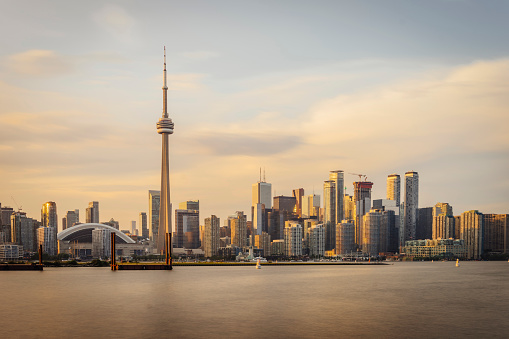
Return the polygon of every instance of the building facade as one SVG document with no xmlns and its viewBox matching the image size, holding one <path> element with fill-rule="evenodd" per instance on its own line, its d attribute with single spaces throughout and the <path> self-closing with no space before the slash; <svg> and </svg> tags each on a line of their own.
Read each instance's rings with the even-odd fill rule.
<svg viewBox="0 0 509 339">
<path fill-rule="evenodd" d="M 396 174 L 390 174 L 387 179 L 387 192 L 386 197 L 388 200 L 392 200 L 396 202 L 396 206 L 400 206 L 400 192 L 401 190 L 400 175 Z"/>
<path fill-rule="evenodd" d="M 220 246 L 220 219 L 214 215 L 211 215 L 211 217 L 206 218 L 204 228 L 203 246 L 204 252 L 206 257 L 210 257 L 218 255 L 218 251 Z"/>
<path fill-rule="evenodd" d="M 411 171 L 405 173 L 405 197 L 404 220 L 403 229 L 402 231 L 403 241 L 414 240 L 416 239 L 416 232 L 418 213 L 417 215 L 418 203 L 419 177 L 417 172 Z"/>
</svg>

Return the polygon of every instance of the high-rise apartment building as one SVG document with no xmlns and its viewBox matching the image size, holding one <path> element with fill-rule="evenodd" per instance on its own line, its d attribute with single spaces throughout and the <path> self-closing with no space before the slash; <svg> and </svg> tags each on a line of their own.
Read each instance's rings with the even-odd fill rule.
<svg viewBox="0 0 509 339">
<path fill-rule="evenodd" d="M 452 206 L 447 203 L 438 203 L 433 207 L 432 232 L 432 239 L 444 239 L 455 238 L 455 223 Z"/>
<path fill-rule="evenodd" d="M 42 246 L 43 253 L 47 253 L 48 255 L 53 256 L 57 254 L 57 229 L 55 226 L 43 227 L 45 226 L 37 228 L 37 240 L 38 246 Z"/>
<path fill-rule="evenodd" d="M 419 177 L 417 172 L 411 171 L 405 173 L 405 200 L 403 234 L 403 241 L 414 240 L 416 239 L 417 216 L 418 203 L 418 199 Z"/>
<path fill-rule="evenodd" d="M 65 225 L 62 225 L 62 230 L 64 230 L 67 228 L 69 228 L 79 223 L 79 211 L 80 210 L 76 209 L 72 211 L 67 211 L 65 219 Z"/>
<path fill-rule="evenodd" d="M 353 220 L 343 220 L 343 222 L 337 224 L 336 229 L 336 254 L 339 255 L 347 254 L 355 251 L 355 228 Z"/>
<path fill-rule="evenodd" d="M 334 221 L 334 225 L 341 222 L 344 218 L 344 205 L 343 201 L 344 193 L 344 174 L 342 170 L 333 170 L 335 171 L 330 171 L 329 176 L 329 181 L 332 181 L 334 183 L 335 195 L 334 193 L 335 199 L 334 203 L 335 205 L 334 211 L 335 211 Z M 332 241 L 335 243 L 335 235 Z M 335 232 L 335 226 L 334 228 L 334 234 Z"/>
<path fill-rule="evenodd" d="M 270 256 L 271 254 L 271 238 L 269 234 L 265 232 L 262 232 L 262 234 L 254 236 L 254 247 L 263 250 L 263 256 Z"/>
<path fill-rule="evenodd" d="M 58 227 L 57 211 L 56 204 L 56 203 L 52 201 L 48 201 L 50 202 L 47 202 L 42 205 L 41 214 L 41 223 L 42 227 Z"/>
<path fill-rule="evenodd" d="M 1 203 L 0 205 L 0 243 L 10 243 L 11 241 L 11 216 L 14 212 L 14 209 L 10 207 L 1 207 Z"/>
<path fill-rule="evenodd" d="M 362 250 L 363 252 L 372 256 L 377 256 L 379 253 L 380 233 L 382 218 L 382 213 L 378 210 L 373 209 L 367 213 L 363 216 L 362 239 Z"/>
<path fill-rule="evenodd" d="M 392 200 L 396 201 L 396 206 L 400 206 L 400 175 L 396 174 L 392 174 L 388 176 L 387 181 L 387 193 L 386 197 L 388 200 Z"/>
<path fill-rule="evenodd" d="M 484 225 L 484 221 L 483 214 L 476 210 L 473 210 L 462 213 L 460 219 L 460 239 L 464 239 L 467 252 L 467 258 L 472 259 L 480 259 L 483 252 L 483 245 Z"/>
<path fill-rule="evenodd" d="M 432 237 L 433 212 L 433 207 L 425 207 L 423 208 L 418 208 L 417 211 L 416 234 L 416 239 L 431 239 Z"/>
<path fill-rule="evenodd" d="M 325 245 L 326 251 L 332 250 L 335 246 L 336 210 L 335 212 L 336 204 L 336 191 L 335 182 L 331 180 L 326 180 L 328 181 L 324 181 L 324 213 L 323 222 L 326 229 L 326 241 Z"/>
<path fill-rule="evenodd" d="M 351 196 L 347 194 L 345 194 L 343 198 L 344 210 L 344 219 L 342 220 L 354 220 L 355 218 L 355 207 L 356 205 L 354 199 L 353 201 L 353 196 Z"/>
<path fill-rule="evenodd" d="M 150 240 L 155 247 L 157 244 L 159 225 L 160 198 L 160 191 L 156 190 L 148 190 L 149 202 L 148 216 L 149 230 L 149 236 Z M 173 240 L 174 245 L 176 240 Z"/>
<path fill-rule="evenodd" d="M 86 210 L 86 223 L 99 223 L 99 202 L 95 201 L 91 201 L 93 202 L 89 202 L 89 206 Z"/>
<path fill-rule="evenodd" d="M 206 218 L 204 228 L 203 246 L 205 257 L 211 257 L 218 254 L 220 240 L 220 219 L 214 215 L 211 215 L 211 217 Z"/>
<path fill-rule="evenodd" d="M 23 246 L 24 252 L 33 252 L 37 251 L 37 229 L 40 227 L 41 223 L 36 220 L 27 217 L 25 212 L 16 212 L 11 214 L 11 242 L 19 245 Z"/>
<path fill-rule="evenodd" d="M 321 224 L 314 224 L 306 231 L 310 235 L 306 238 L 310 239 L 308 241 L 309 255 L 312 257 L 320 257 L 325 255 L 325 227 Z"/>
<path fill-rule="evenodd" d="M 509 214 L 484 214 L 484 243 L 483 247 L 485 252 L 498 253 L 509 253 Z"/>
<path fill-rule="evenodd" d="M 139 222 L 141 234 L 141 236 L 144 240 L 145 239 L 149 238 L 149 231 L 147 225 L 147 216 L 146 212 L 140 212 L 139 215 Z"/>
<path fill-rule="evenodd" d="M 242 249 L 247 246 L 247 218 L 245 214 L 241 211 L 236 211 L 236 218 L 230 220 L 231 230 L 231 244 L 238 247 Z"/>
<path fill-rule="evenodd" d="M 355 208 L 355 241 L 359 248 L 362 248 L 363 238 L 363 216 L 370 211 L 371 207 L 371 190 L 374 183 L 366 181 L 362 181 L 360 182 L 354 182 L 354 195 L 353 199 L 356 205 Z"/>
<path fill-rule="evenodd" d="M 292 221 L 286 221 L 285 225 L 284 234 L 285 255 L 289 257 L 298 256 L 302 256 L 302 243 L 303 233 L 302 226 L 300 223 Z"/>
</svg>

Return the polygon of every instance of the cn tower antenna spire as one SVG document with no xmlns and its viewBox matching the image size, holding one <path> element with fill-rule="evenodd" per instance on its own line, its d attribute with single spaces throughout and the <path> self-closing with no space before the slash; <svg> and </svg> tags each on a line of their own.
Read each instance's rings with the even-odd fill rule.
<svg viewBox="0 0 509 339">
<path fill-rule="evenodd" d="M 163 115 L 161 115 L 165 118 L 168 118 L 167 105 L 167 93 L 168 89 L 167 84 L 167 80 L 166 61 L 166 50 L 164 45 L 164 67 L 163 71 L 164 79 L 164 84 L 162 88 L 163 90 Z"/>
</svg>

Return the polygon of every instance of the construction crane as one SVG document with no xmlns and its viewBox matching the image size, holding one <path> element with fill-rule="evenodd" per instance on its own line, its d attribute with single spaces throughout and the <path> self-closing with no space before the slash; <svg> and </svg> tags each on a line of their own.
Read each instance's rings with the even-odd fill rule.
<svg viewBox="0 0 509 339">
<path fill-rule="evenodd" d="M 363 174 L 351 173 L 348 174 L 355 175 L 359 176 L 359 181 L 367 181 L 367 176 Z M 364 180 L 362 180 L 362 177 L 364 177 Z"/>
<path fill-rule="evenodd" d="M 18 209 L 18 212 L 22 211 L 22 206 L 19 206 L 13 196 L 11 196 L 11 197 Z"/>
</svg>

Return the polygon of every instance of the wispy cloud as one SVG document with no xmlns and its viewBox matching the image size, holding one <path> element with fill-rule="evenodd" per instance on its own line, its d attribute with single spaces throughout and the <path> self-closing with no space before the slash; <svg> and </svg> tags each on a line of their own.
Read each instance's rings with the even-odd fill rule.
<svg viewBox="0 0 509 339">
<path fill-rule="evenodd" d="M 55 76 L 69 73 L 74 70 L 74 65 L 70 59 L 50 50 L 28 50 L 28 51 L 8 56 L 7 65 L 9 69 L 21 75 L 41 77 L 50 76 Z"/>
<path fill-rule="evenodd" d="M 122 42 L 127 43 L 132 42 L 135 36 L 136 20 L 122 7 L 112 4 L 107 4 L 93 15 L 93 19 L 98 26 L 103 29 L 114 38 Z"/>
</svg>

